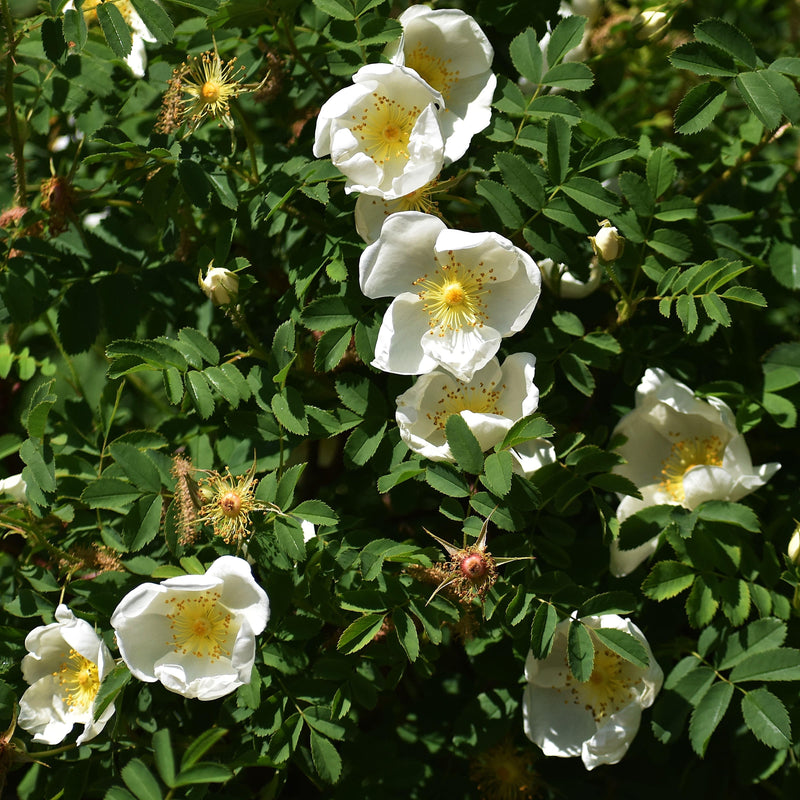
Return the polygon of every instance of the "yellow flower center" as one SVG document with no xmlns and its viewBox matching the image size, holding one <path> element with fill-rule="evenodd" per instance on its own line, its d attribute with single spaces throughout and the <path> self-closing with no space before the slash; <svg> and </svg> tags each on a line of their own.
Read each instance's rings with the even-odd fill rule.
<svg viewBox="0 0 800 800">
<path fill-rule="evenodd" d="M 174 652 L 206 659 L 214 662 L 224 656 L 230 656 L 230 648 L 232 636 L 231 626 L 232 618 L 230 612 L 218 602 L 221 595 L 217 592 L 208 592 L 197 597 L 171 597 L 166 601 L 173 605 L 173 611 L 165 616 L 170 620 L 171 640 L 167 644 L 173 647 Z"/>
<path fill-rule="evenodd" d="M 450 69 L 451 60 L 437 57 L 431 53 L 429 48 L 418 42 L 412 51 L 406 55 L 406 65 L 414 70 L 432 87 L 441 93 L 446 101 L 452 88 L 458 80 L 459 71 Z"/>
<path fill-rule="evenodd" d="M 447 330 L 459 331 L 464 327 L 481 327 L 486 317 L 484 297 L 491 292 L 487 285 L 495 280 L 492 269 L 485 270 L 482 260 L 475 269 L 467 267 L 455 260 L 454 254 L 450 250 L 449 263 L 440 265 L 439 271 L 429 278 L 427 274 L 414 281 L 413 285 L 421 289 L 419 296 L 424 302 L 424 309 L 428 312 L 430 319 L 429 324 L 432 335 L 438 328 L 438 335 L 443 336 Z"/>
<path fill-rule="evenodd" d="M 638 682 L 640 674 L 639 670 L 620 656 L 607 648 L 600 646 L 595 638 L 595 653 L 593 670 L 588 680 L 582 683 L 577 681 L 566 666 L 565 688 L 572 697 L 572 702 L 591 712 L 596 722 L 600 722 L 604 717 L 612 715 L 624 707 L 633 697 L 632 687 Z"/>
<path fill-rule="evenodd" d="M 724 446 L 719 437 L 711 436 L 703 439 L 697 437 L 681 440 L 674 442 L 669 455 L 662 465 L 660 487 L 676 501 L 683 502 L 685 498 L 683 483 L 684 478 L 687 472 L 694 467 L 710 465 L 715 466 L 722 466 Z"/>
<path fill-rule="evenodd" d="M 58 677 L 59 683 L 64 690 L 67 707 L 71 710 L 82 712 L 88 712 L 99 690 L 101 681 L 99 677 L 97 664 L 89 660 L 71 648 L 68 658 L 54 675 Z"/>
<path fill-rule="evenodd" d="M 219 99 L 221 88 L 218 82 L 214 81 L 206 81 L 201 88 L 201 95 L 204 100 L 211 103 L 215 102 Z"/>
<path fill-rule="evenodd" d="M 222 496 L 219 501 L 220 508 L 224 516 L 230 519 L 236 518 L 240 514 L 243 502 L 239 493 L 235 491 L 229 491 Z"/>
<path fill-rule="evenodd" d="M 467 410 L 477 413 L 503 414 L 497 405 L 503 390 L 506 388 L 504 384 L 498 387 L 493 384 L 486 385 L 482 382 L 472 386 L 468 386 L 459 380 L 456 388 L 448 390 L 446 386 L 442 387 L 445 394 L 438 400 L 435 412 L 426 414 L 437 428 L 444 431 L 449 417 L 462 411 Z"/>
<path fill-rule="evenodd" d="M 213 51 L 208 51 L 190 60 L 185 68 L 189 74 L 183 82 L 182 89 L 190 96 L 184 100 L 187 115 L 197 124 L 205 115 L 224 120 L 229 120 L 230 101 L 242 92 L 243 88 L 237 76 L 244 68 L 236 68 L 236 57 L 226 62 Z"/>
<path fill-rule="evenodd" d="M 399 159 L 409 160 L 408 146 L 412 130 L 421 111 L 416 105 L 409 109 L 384 95 L 373 95 L 370 104 L 362 110 L 360 116 L 353 114 L 352 119 L 358 121 L 351 129 L 363 144 L 365 152 L 377 164 L 383 166 L 386 162 Z"/>
</svg>

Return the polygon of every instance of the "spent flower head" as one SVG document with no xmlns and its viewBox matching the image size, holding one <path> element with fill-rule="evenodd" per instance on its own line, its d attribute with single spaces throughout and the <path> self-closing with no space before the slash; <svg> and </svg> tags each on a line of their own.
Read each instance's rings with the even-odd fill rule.
<svg viewBox="0 0 800 800">
<path fill-rule="evenodd" d="M 530 750 L 524 751 L 513 743 L 509 737 L 477 755 L 470 763 L 470 779 L 476 783 L 483 799 L 490 800 L 529 800 L 541 796 L 542 782 L 540 777 L 533 769 L 534 758 Z"/>
<path fill-rule="evenodd" d="M 224 476 L 214 471 L 206 471 L 206 477 L 199 481 L 198 487 L 203 503 L 197 522 L 213 525 L 215 535 L 220 536 L 227 544 L 239 544 L 250 532 L 250 514 L 256 511 L 263 511 L 269 508 L 254 498 L 257 481 L 254 477 L 255 463 L 244 476 L 233 477 L 228 469 Z"/>
<path fill-rule="evenodd" d="M 207 51 L 198 56 L 194 56 L 183 65 L 181 83 L 181 89 L 190 96 L 184 99 L 184 115 L 193 131 L 206 117 L 218 120 L 228 128 L 233 130 L 233 121 L 230 114 L 230 101 L 249 88 L 240 83 L 245 66 L 236 66 L 236 58 L 225 61 L 214 51 Z"/>
</svg>

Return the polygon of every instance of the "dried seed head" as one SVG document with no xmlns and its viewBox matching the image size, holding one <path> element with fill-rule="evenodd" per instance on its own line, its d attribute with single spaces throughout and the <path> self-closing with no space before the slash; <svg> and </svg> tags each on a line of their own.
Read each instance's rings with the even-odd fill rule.
<svg viewBox="0 0 800 800">
<path fill-rule="evenodd" d="M 459 565 L 461 572 L 467 580 L 476 581 L 482 579 L 490 567 L 487 558 L 482 553 L 473 552 L 461 559 Z"/>
</svg>

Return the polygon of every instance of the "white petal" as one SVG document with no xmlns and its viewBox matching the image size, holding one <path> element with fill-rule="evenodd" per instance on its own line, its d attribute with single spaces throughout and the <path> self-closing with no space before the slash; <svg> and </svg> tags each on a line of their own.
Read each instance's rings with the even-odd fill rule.
<svg viewBox="0 0 800 800">
<path fill-rule="evenodd" d="M 529 477 L 542 467 L 556 462 L 556 455 L 554 447 L 550 442 L 541 437 L 521 443 L 510 450 L 513 461 L 513 470 L 519 474 Z"/>
<path fill-rule="evenodd" d="M 499 332 L 487 324 L 481 327 L 465 328 L 441 332 L 437 329 L 427 331 L 422 335 L 421 344 L 422 352 L 433 361 L 444 367 L 459 379 L 466 382 L 471 380 L 475 372 L 487 364 L 497 352 L 500 346 L 501 337 Z"/>
<path fill-rule="evenodd" d="M 395 213 L 385 221 L 378 240 L 364 250 L 359 262 L 359 273 L 361 290 L 369 298 L 394 297 L 404 293 L 413 293 L 415 289 L 413 282 L 426 274 L 436 272 L 437 266 L 434 256 L 434 245 L 440 233 L 445 230 L 445 225 L 438 217 L 414 211 Z"/>
<path fill-rule="evenodd" d="M 639 728 L 642 708 L 637 702 L 631 702 L 619 711 L 608 718 L 598 727 L 593 737 L 583 743 L 581 755 L 583 763 L 587 770 L 591 770 L 603 764 L 616 764 L 624 757 Z"/>
<path fill-rule="evenodd" d="M 417 295 L 409 293 L 403 293 L 394 300 L 385 314 L 376 342 L 375 355 L 372 365 L 381 370 L 398 374 L 414 375 L 429 372 L 437 366 L 437 360 L 424 353 L 421 340 L 429 334 L 429 317 Z"/>
<path fill-rule="evenodd" d="M 4 479 L 0 480 L 0 493 L 5 493 L 13 500 L 17 502 L 26 502 L 26 484 L 21 474 L 17 474 Z"/>
</svg>

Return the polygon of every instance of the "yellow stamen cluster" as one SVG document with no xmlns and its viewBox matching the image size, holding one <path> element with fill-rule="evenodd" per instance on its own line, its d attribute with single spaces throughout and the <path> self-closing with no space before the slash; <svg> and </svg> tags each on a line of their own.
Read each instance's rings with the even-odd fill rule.
<svg viewBox="0 0 800 800">
<path fill-rule="evenodd" d="M 540 795 L 541 783 L 539 776 L 533 769 L 533 760 L 530 750 L 524 751 L 516 747 L 510 739 L 507 739 L 480 754 L 470 763 L 470 779 L 475 782 L 484 800 L 531 800 Z"/>
<path fill-rule="evenodd" d="M 451 60 L 438 57 L 431 53 L 430 49 L 419 42 L 405 57 L 406 66 L 414 70 L 432 87 L 440 92 L 446 102 L 453 86 L 459 79 L 459 71 L 450 69 Z"/>
<path fill-rule="evenodd" d="M 472 387 L 458 380 L 458 387 L 449 389 L 445 384 L 442 388 L 443 395 L 437 402 L 435 412 L 426 415 L 438 429 L 444 431 L 449 417 L 462 411 L 467 410 L 477 413 L 489 413 L 503 415 L 497 404 L 506 385 L 497 386 L 493 384 L 485 385 L 482 381 Z"/>
<path fill-rule="evenodd" d="M 231 655 L 230 648 L 232 634 L 231 627 L 232 617 L 229 611 L 219 603 L 220 593 L 210 591 L 195 597 L 185 597 L 172 596 L 167 599 L 173 610 L 165 615 L 170 620 L 171 640 L 166 643 L 173 648 L 174 652 L 215 661 Z"/>
<path fill-rule="evenodd" d="M 217 119 L 230 128 L 234 127 L 230 115 L 230 101 L 245 90 L 240 81 L 241 74 L 244 70 L 243 66 L 237 68 L 235 58 L 225 62 L 215 51 L 207 51 L 187 62 L 183 69 L 189 74 L 182 81 L 182 91 L 190 96 L 184 100 L 184 114 L 189 120 L 191 126 L 196 127 L 206 117 Z"/>
<path fill-rule="evenodd" d="M 363 144 L 365 153 L 377 164 L 382 166 L 388 161 L 409 159 L 408 146 L 413 128 L 422 110 L 415 105 L 408 109 L 397 101 L 384 95 L 373 94 L 370 105 L 365 106 L 359 114 L 352 114 L 352 120 L 356 122 L 351 129 Z"/>
<path fill-rule="evenodd" d="M 565 689 L 571 697 L 574 704 L 582 706 L 591 713 L 596 723 L 619 711 L 633 699 L 632 687 L 636 684 L 639 678 L 639 670 L 616 653 L 598 644 L 595 639 L 596 646 L 593 670 L 587 682 L 580 682 L 575 679 L 569 668 L 566 657 L 564 663 L 564 671 L 558 673 L 565 680 Z M 569 698 L 563 702 L 568 703 Z"/>
<path fill-rule="evenodd" d="M 492 291 L 487 285 L 496 280 L 493 269 L 487 269 L 482 260 L 475 268 L 467 267 L 456 260 L 453 251 L 448 251 L 448 263 L 440 263 L 438 257 L 434 257 L 439 265 L 438 271 L 431 277 L 426 274 L 412 282 L 420 290 L 418 294 L 429 316 L 430 333 L 444 336 L 447 331 L 459 331 L 465 327 L 481 327 L 487 317 L 484 297 Z"/>
<path fill-rule="evenodd" d="M 676 501 L 681 502 L 685 499 L 683 480 L 687 472 L 695 466 L 722 466 L 723 461 L 724 445 L 718 436 L 711 436 L 703 439 L 697 437 L 675 441 L 672 446 L 669 456 L 662 463 L 662 468 L 660 474 L 660 487 Z"/>
<path fill-rule="evenodd" d="M 65 702 L 70 711 L 85 713 L 89 711 L 100 688 L 100 681 L 97 664 L 89 660 L 73 649 L 70 649 L 67 661 L 63 662 L 54 674 L 65 694 Z"/>
</svg>

